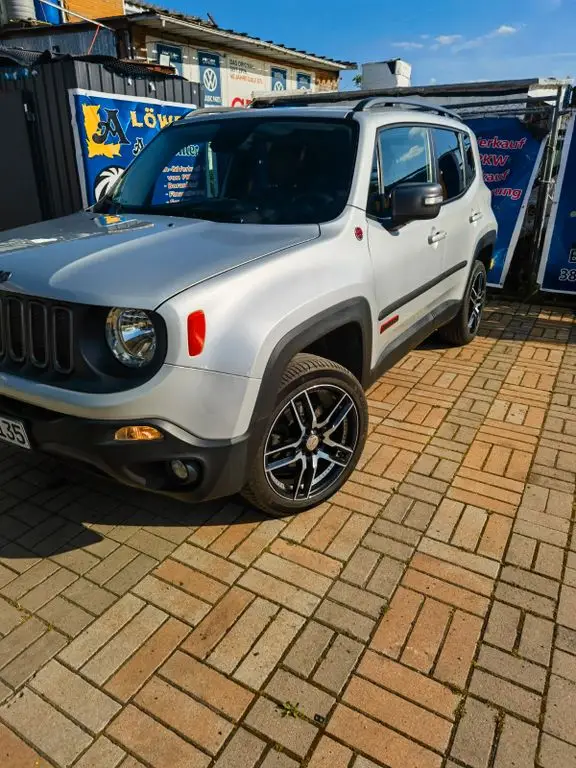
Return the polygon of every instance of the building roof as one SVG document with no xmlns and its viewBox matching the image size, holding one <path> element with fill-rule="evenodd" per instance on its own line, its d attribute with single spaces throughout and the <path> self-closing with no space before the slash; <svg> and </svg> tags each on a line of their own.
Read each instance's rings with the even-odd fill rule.
<svg viewBox="0 0 576 768">
<path fill-rule="evenodd" d="M 241 51 L 247 55 L 255 53 L 255 48 L 260 49 L 257 53 L 296 65 L 315 67 L 337 71 L 358 69 L 355 62 L 338 60 L 294 48 L 272 41 L 266 41 L 243 32 L 223 28 L 210 21 L 194 16 L 184 14 L 139 1 L 129 0 L 125 5 L 127 18 L 140 24 L 151 28 L 160 29 L 184 36 L 188 36 L 214 46 L 219 44 L 229 49 Z"/>
<path fill-rule="evenodd" d="M 34 65 L 38 59 L 42 55 L 42 51 L 31 51 L 20 48 L 13 48 L 0 44 L 0 66 L 9 65 L 16 65 L 20 67 L 30 67 Z"/>
<path fill-rule="evenodd" d="M 136 24 L 155 31 L 158 37 L 170 32 L 181 37 L 190 38 L 192 44 L 201 43 L 212 49 L 220 47 L 240 52 L 247 56 L 254 55 L 283 62 L 294 67 L 327 70 L 334 72 L 358 69 L 355 62 L 338 60 L 290 47 L 283 44 L 263 40 L 245 33 L 219 27 L 212 21 L 171 11 L 148 4 L 129 0 L 125 4 L 125 16 L 112 16 L 96 19 L 103 25 L 111 29 L 122 28 L 127 23 Z M 57 25 L 41 24 L 29 21 L 7 24 L 0 29 L 1 37 L 5 39 L 21 34 L 24 29 L 27 35 L 33 34 L 42 36 L 55 30 L 74 32 L 91 25 L 89 20 Z"/>
</svg>

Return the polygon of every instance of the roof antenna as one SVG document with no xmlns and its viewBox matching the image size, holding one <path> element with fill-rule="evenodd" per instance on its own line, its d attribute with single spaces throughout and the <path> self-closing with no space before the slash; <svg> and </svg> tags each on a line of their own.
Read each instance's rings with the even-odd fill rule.
<svg viewBox="0 0 576 768">
<path fill-rule="evenodd" d="M 211 14 L 208 12 L 207 11 L 207 16 L 211 23 L 212 23 L 214 27 L 218 27 L 218 25 Z"/>
</svg>

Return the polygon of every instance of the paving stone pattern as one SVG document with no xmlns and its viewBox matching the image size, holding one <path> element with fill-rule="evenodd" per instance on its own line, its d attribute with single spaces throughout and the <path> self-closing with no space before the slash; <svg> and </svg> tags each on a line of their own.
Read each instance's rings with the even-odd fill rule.
<svg viewBox="0 0 576 768">
<path fill-rule="evenodd" d="M 0 449 L 0 766 L 10 768 L 298 768 L 574 768 L 576 764 L 576 538 L 573 525 L 576 472 L 576 325 L 573 311 L 511 304 L 489 306 L 480 337 L 466 349 L 450 349 L 430 340 L 381 379 L 369 392 L 371 432 L 361 463 L 346 487 L 330 503 L 291 519 L 268 520 L 236 499 L 193 507 L 72 473 L 49 459 Z"/>
</svg>

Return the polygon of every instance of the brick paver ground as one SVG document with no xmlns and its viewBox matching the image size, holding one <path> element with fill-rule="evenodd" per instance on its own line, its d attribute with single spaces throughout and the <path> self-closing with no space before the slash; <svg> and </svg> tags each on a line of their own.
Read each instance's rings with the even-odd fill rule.
<svg viewBox="0 0 576 768">
<path fill-rule="evenodd" d="M 331 503 L 291 519 L 269 520 L 235 500 L 194 507 L 96 480 L 74 479 L 51 461 L 0 448 L 0 768 L 138 768 L 297 768 L 463 768 L 574 768 L 576 764 L 576 539 L 573 531 L 576 472 L 576 326 L 574 312 L 516 305 L 490 306 L 480 337 L 466 349 L 447 349 L 431 343 L 409 355 L 370 391 L 371 433 L 359 470 Z"/>
</svg>

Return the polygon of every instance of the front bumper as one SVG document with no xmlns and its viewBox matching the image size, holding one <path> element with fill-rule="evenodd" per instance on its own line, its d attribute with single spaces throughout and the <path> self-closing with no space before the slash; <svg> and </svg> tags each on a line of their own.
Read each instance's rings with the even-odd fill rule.
<svg viewBox="0 0 576 768">
<path fill-rule="evenodd" d="M 65 459 L 81 462 L 125 484 L 182 497 L 192 501 L 201 501 L 236 494 L 244 485 L 248 469 L 250 441 L 248 435 L 226 440 L 210 440 L 199 438 L 171 423 L 157 418 L 130 420 L 97 420 L 80 418 L 63 414 L 0 396 L 0 414 L 20 420 L 24 423 L 33 449 Z M 152 441 L 116 441 L 113 436 L 120 427 L 146 424 L 155 427 L 163 433 L 163 439 Z M 170 468 L 170 460 L 179 459 L 197 468 L 198 474 L 195 482 L 185 484 L 178 480 Z"/>
<path fill-rule="evenodd" d="M 224 373 L 165 364 L 154 377 L 136 388 L 105 393 L 75 391 L 49 385 L 0 371 L 0 397 L 5 397 L 62 414 L 88 420 L 129 423 L 156 418 L 178 426 L 204 440 L 226 440 L 240 437 L 248 432 L 261 383 L 259 380 Z"/>
</svg>

